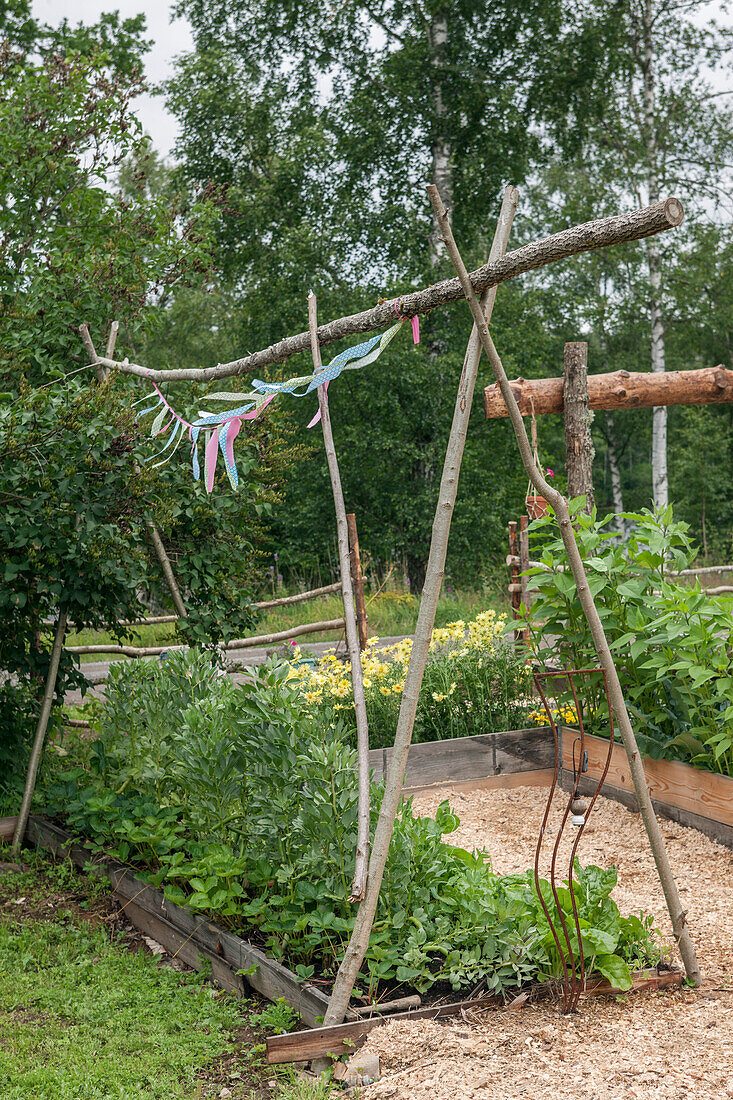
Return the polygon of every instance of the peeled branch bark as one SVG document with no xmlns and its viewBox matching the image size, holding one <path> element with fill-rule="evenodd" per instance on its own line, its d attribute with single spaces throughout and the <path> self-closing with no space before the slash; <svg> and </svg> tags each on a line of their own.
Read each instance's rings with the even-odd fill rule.
<svg viewBox="0 0 733 1100">
<path fill-rule="evenodd" d="M 326 388 L 322 385 L 317 389 L 327 461 L 332 488 L 337 524 L 337 537 L 347 646 L 350 660 L 357 733 L 358 771 L 358 822 L 355 870 L 349 902 L 362 901 L 366 893 L 369 856 L 370 806 L 369 736 L 360 649 L 351 576 L 351 562 L 347 516 L 334 444 Z M 309 329 L 314 370 L 316 374 L 323 368 L 317 333 L 317 299 L 312 290 L 308 296 Z"/>
<path fill-rule="evenodd" d="M 637 799 L 661 882 L 675 935 L 689 981 L 699 985 L 701 977 L 694 947 L 689 934 L 686 918 L 659 825 L 655 815 L 638 746 L 629 718 L 617 671 L 610 650 L 590 589 L 575 537 L 567 500 L 546 481 L 536 466 L 522 417 L 482 313 L 481 306 L 471 287 L 469 276 L 456 245 L 445 211 L 436 209 L 449 256 L 461 282 L 483 345 L 508 409 L 524 466 L 530 481 L 540 495 L 544 496 L 553 507 L 575 582 L 580 603 L 591 633 L 600 663 L 606 671 L 611 702 L 626 749 Z"/>
<path fill-rule="evenodd" d="M 59 614 L 46 682 L 44 696 L 27 773 L 24 792 L 11 847 L 11 856 L 16 859 L 22 845 L 35 788 L 36 780 L 54 697 L 59 666 L 67 622 L 67 612 L 64 607 Z"/>
<path fill-rule="evenodd" d="M 481 351 L 481 346 L 474 329 L 469 340 L 461 374 L 433 526 L 426 575 L 408 670 L 406 674 L 395 739 L 373 842 L 366 896 L 357 913 L 354 929 L 336 978 L 324 1021 L 325 1025 L 342 1022 L 346 1012 L 354 984 L 368 947 L 394 825 L 399 806 L 419 695 L 429 651 L 437 606 L 442 584 L 447 546 Z M 518 196 L 514 187 L 507 187 L 491 252 L 490 262 L 497 260 L 505 251 Z M 492 287 L 484 295 L 481 308 L 490 319 L 496 292 Z"/>
<path fill-rule="evenodd" d="M 715 367 L 662 373 L 620 371 L 587 376 L 589 410 L 610 410 L 693 404 L 733 403 L 733 371 L 719 365 Z M 558 377 L 538 379 L 517 378 L 508 383 L 522 416 L 536 415 L 564 413 L 563 379 Z M 484 390 L 484 410 L 487 418 L 507 417 L 509 413 L 500 389 L 495 383 Z"/>
</svg>

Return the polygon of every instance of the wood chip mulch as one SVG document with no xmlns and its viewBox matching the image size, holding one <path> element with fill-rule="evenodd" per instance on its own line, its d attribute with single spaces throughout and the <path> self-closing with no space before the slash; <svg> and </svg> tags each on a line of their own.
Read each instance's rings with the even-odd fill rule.
<svg viewBox="0 0 733 1100">
<path fill-rule="evenodd" d="M 555 1005 L 529 1003 L 520 1010 L 484 1010 L 444 1024 L 431 1021 L 394 1022 L 372 1032 L 364 1049 L 380 1056 L 382 1078 L 361 1092 L 362 1100 L 509 1100 L 520 1097 L 547 1100 L 723 1100 L 733 1097 L 733 852 L 692 829 L 662 819 L 662 827 L 705 980 L 702 989 L 639 993 L 626 997 L 581 1001 L 579 1013 L 565 1018 Z M 415 811 L 430 814 L 447 797 L 462 821 L 459 829 L 446 840 L 464 847 L 488 849 L 495 872 L 510 873 L 531 868 L 547 791 L 538 788 L 454 793 L 447 787 L 415 796 Z M 613 801 L 599 799 L 578 849 L 582 864 L 617 865 L 620 880 L 613 894 L 623 914 L 641 909 L 654 914 L 665 944 L 672 944 L 671 927 L 641 818 Z M 671 947 L 667 957 L 680 963 Z"/>
</svg>

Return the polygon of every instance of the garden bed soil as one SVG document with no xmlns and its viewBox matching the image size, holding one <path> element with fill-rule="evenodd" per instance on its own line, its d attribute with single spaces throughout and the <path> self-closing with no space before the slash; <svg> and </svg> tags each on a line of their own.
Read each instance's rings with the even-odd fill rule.
<svg viewBox="0 0 733 1100">
<path fill-rule="evenodd" d="M 521 1009 L 477 1009 L 444 1024 L 431 1021 L 393 1021 L 371 1033 L 363 1050 L 380 1056 L 382 1079 L 360 1092 L 363 1100 L 510 1100 L 540 1096 L 545 1100 L 566 1100 L 571 1096 L 600 1100 L 717 1100 L 733 1097 L 733 852 L 696 831 L 664 819 L 661 824 L 705 980 L 701 989 L 671 990 L 603 1000 L 581 1001 L 580 1013 L 564 1018 L 556 1005 L 526 1003 Z M 461 820 L 459 829 L 445 839 L 465 847 L 487 847 L 497 873 L 518 872 L 531 865 L 547 793 L 540 789 L 456 791 L 448 785 L 415 795 L 416 813 L 433 813 L 442 800 L 448 797 Z M 623 913 L 642 908 L 654 914 L 666 944 L 672 943 L 671 926 L 641 818 L 616 802 L 601 796 L 584 832 L 579 854 L 582 863 L 616 864 L 620 880 L 613 894 Z M 558 822 L 557 810 L 550 819 L 549 828 Z"/>
</svg>

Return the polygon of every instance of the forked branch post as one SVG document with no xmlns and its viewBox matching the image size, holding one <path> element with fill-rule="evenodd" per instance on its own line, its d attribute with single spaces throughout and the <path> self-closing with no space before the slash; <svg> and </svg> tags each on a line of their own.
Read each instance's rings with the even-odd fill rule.
<svg viewBox="0 0 733 1100">
<path fill-rule="evenodd" d="M 625 746 L 637 799 L 661 882 L 675 935 L 689 981 L 699 985 L 701 975 L 676 882 L 650 796 L 640 752 L 628 714 L 618 674 L 590 588 L 575 537 L 567 500 L 545 480 L 535 463 L 521 414 L 491 336 L 479 302 L 472 288 L 470 277 L 454 240 L 447 212 L 435 187 L 431 185 L 428 190 L 447 250 L 462 286 L 487 356 L 509 412 L 523 464 L 533 486 L 553 506 L 575 582 L 579 600 L 593 639 L 600 663 L 607 673 L 610 699 Z"/>
<path fill-rule="evenodd" d="M 347 646 L 350 660 L 357 733 L 358 773 L 358 820 L 355 871 L 349 900 L 353 902 L 362 901 L 366 892 L 369 854 L 370 813 L 369 737 L 359 639 L 351 574 L 351 561 L 348 522 L 331 424 L 326 386 L 319 386 L 317 390 L 325 449 L 332 489 L 337 525 L 337 538 Z M 317 333 L 317 298 L 311 290 L 308 297 L 309 327 L 314 374 L 318 374 L 323 369 Z"/>
<path fill-rule="evenodd" d="M 368 947 L 393 830 L 398 811 L 419 696 L 429 652 L 438 601 L 442 585 L 448 540 L 481 352 L 481 345 L 474 328 L 468 343 L 459 383 L 432 531 L 427 568 L 409 666 L 405 679 L 393 750 L 389 766 L 370 859 L 366 896 L 357 913 L 354 929 L 336 978 L 324 1024 L 341 1023 L 346 1013 L 354 984 Z M 517 190 L 510 186 L 506 190 L 490 256 L 491 261 L 497 260 L 505 251 L 518 198 Z M 484 295 L 480 308 L 487 321 L 491 317 L 496 291 L 491 287 Z"/>
</svg>

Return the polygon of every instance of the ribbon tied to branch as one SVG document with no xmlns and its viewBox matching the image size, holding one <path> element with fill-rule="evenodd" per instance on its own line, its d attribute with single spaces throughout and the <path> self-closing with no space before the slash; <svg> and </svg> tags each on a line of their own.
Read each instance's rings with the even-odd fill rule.
<svg viewBox="0 0 733 1100">
<path fill-rule="evenodd" d="M 137 419 L 155 413 L 151 426 L 151 437 L 167 434 L 167 439 L 163 447 L 146 461 L 165 456 L 153 465 L 159 466 L 169 461 L 186 435 L 192 445 L 192 470 L 195 481 L 200 479 L 199 443 L 202 433 L 205 439 L 204 456 L 204 479 L 207 493 L 212 492 L 218 456 L 221 453 L 232 489 L 238 489 L 239 478 L 234 452 L 234 443 L 245 420 L 254 420 L 280 394 L 303 398 L 321 386 L 327 391 L 329 383 L 337 379 L 343 371 L 360 369 L 376 361 L 406 321 L 411 322 L 414 343 L 419 343 L 419 321 L 417 315 L 411 318 L 401 315 L 399 304 L 395 301 L 395 310 L 400 319 L 386 331 L 341 352 L 318 372 L 280 382 L 252 381 L 251 393 L 223 391 L 207 394 L 203 400 L 227 402 L 242 402 L 235 409 L 222 412 L 200 410 L 196 419 L 189 422 L 177 413 L 154 382 L 152 391 L 135 404 L 155 398 L 154 403 L 137 413 Z M 311 428 L 321 420 L 320 408 L 306 427 Z"/>
</svg>

